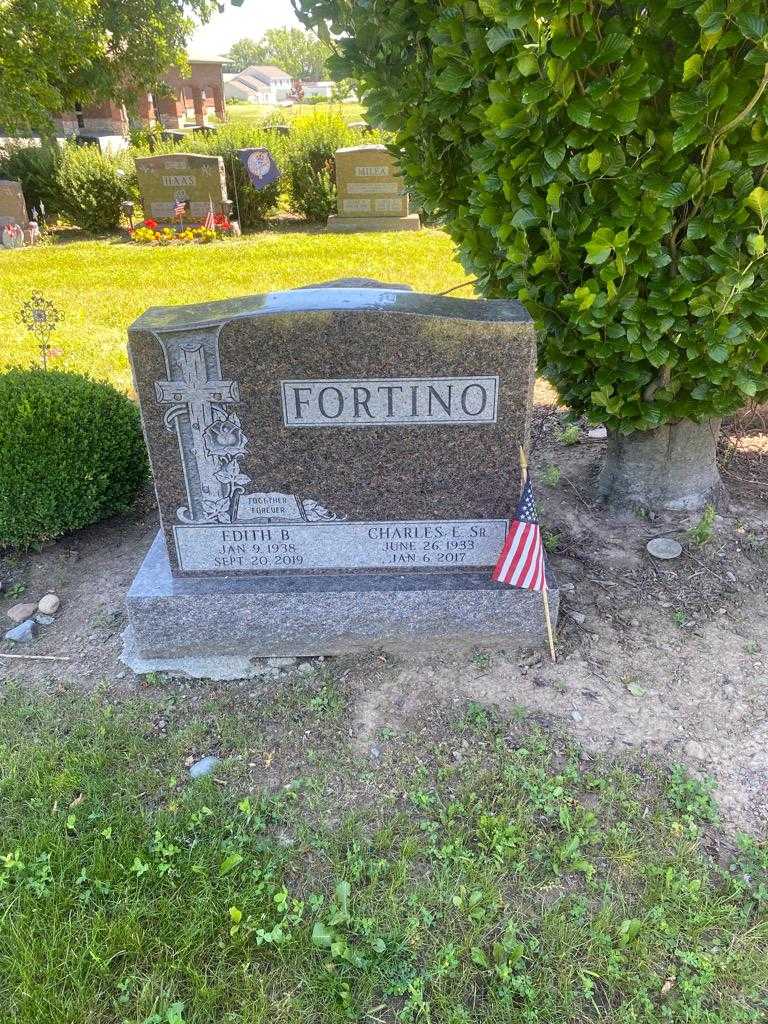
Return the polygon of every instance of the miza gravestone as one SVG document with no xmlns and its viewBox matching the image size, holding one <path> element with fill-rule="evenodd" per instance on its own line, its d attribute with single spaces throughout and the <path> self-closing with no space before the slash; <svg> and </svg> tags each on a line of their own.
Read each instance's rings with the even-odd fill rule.
<svg viewBox="0 0 768 1024">
<path fill-rule="evenodd" d="M 410 214 L 408 194 L 396 160 L 384 145 L 362 145 L 336 150 L 335 159 L 338 214 L 329 216 L 328 229 L 335 232 L 417 230 L 421 227 L 418 214 Z"/>
<path fill-rule="evenodd" d="M 179 201 L 186 204 L 185 217 L 190 220 L 203 221 L 212 204 L 214 213 L 222 213 L 228 201 L 224 163 L 220 156 L 174 153 L 174 154 L 140 158 L 135 161 L 142 206 L 145 216 L 160 221 L 169 221 L 175 219 L 174 209 Z"/>
<path fill-rule="evenodd" d="M 250 657 L 332 654 L 368 648 L 438 647 L 472 644 L 538 644 L 546 635 L 540 594 L 503 587 L 489 580 L 519 494 L 518 449 L 528 438 L 535 363 L 535 328 L 519 303 L 441 298 L 381 285 L 376 287 L 320 287 L 193 306 L 149 310 L 130 329 L 129 351 L 150 454 L 162 528 L 128 595 L 129 627 L 124 658 L 136 671 L 181 669 L 221 678 L 247 675 Z"/>
</svg>

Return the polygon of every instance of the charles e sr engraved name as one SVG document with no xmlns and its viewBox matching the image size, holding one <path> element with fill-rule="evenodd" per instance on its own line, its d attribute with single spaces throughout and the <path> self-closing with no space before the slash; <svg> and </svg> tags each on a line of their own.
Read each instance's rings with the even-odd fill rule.
<svg viewBox="0 0 768 1024">
<path fill-rule="evenodd" d="M 334 426 L 373 427 L 395 425 L 455 425 L 497 423 L 499 377 L 495 376 L 481 377 L 349 379 L 323 380 L 281 380 L 283 419 L 286 427 L 325 427 Z"/>
</svg>

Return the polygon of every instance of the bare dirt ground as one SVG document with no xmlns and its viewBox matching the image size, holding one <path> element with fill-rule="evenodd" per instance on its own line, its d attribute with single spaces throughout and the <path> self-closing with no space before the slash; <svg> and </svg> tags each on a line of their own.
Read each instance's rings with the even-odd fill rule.
<svg viewBox="0 0 768 1024">
<path fill-rule="evenodd" d="M 541 651 L 469 651 L 442 656 L 373 654 L 338 661 L 351 702 L 350 752 L 372 754 L 382 733 L 406 734 L 436 711 L 471 700 L 574 738 L 589 754 L 606 753 L 633 759 L 642 754 L 685 765 L 693 774 L 714 776 L 722 816 L 731 827 L 761 834 L 768 824 L 768 418 L 764 409 L 742 414 L 727 425 L 721 449 L 721 469 L 730 493 L 730 506 L 719 511 L 710 540 L 699 546 L 687 536 L 696 521 L 684 516 L 609 515 L 594 500 L 594 482 L 604 446 L 581 435 L 579 443 L 566 446 L 561 439 L 565 415 L 550 404 L 537 405 L 530 459 L 552 562 L 563 592 L 556 665 Z M 102 687 L 108 700 L 121 700 L 145 685 L 119 662 L 124 595 L 156 531 L 156 514 L 149 494 L 135 516 L 88 529 L 28 555 L 0 558 L 0 619 L 12 604 L 54 591 L 62 598 L 62 611 L 29 650 L 0 642 L 0 654 L 36 653 L 67 658 L 58 662 L 0 658 L 0 682 L 14 679 L 33 688 L 79 687 L 87 692 Z M 672 562 L 656 562 L 644 551 L 646 542 L 657 535 L 675 536 L 684 544 L 684 555 Z M 194 698 L 254 690 L 253 684 L 200 684 Z"/>
</svg>

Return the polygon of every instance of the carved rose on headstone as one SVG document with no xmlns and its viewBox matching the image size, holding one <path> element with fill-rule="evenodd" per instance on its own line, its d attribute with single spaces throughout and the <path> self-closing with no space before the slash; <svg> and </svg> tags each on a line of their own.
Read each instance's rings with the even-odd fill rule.
<svg viewBox="0 0 768 1024">
<path fill-rule="evenodd" d="M 212 455 L 227 459 L 231 459 L 245 454 L 248 439 L 244 434 L 237 419 L 228 416 L 226 419 L 214 421 L 203 433 L 203 443 L 207 452 Z"/>
</svg>

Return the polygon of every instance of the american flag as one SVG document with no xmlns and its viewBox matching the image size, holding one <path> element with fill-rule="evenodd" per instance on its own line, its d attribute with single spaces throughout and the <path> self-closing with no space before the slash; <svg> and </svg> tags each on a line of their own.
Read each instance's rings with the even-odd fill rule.
<svg viewBox="0 0 768 1024">
<path fill-rule="evenodd" d="M 501 553 L 492 574 L 493 580 L 518 588 L 546 592 L 547 588 L 543 545 L 540 527 L 529 474 L 526 469 L 524 486 Z"/>
<path fill-rule="evenodd" d="M 174 217 L 182 217 L 186 211 L 186 201 L 183 199 L 177 199 L 174 204 L 173 213 Z"/>
<path fill-rule="evenodd" d="M 206 215 L 203 226 L 207 229 L 211 230 L 215 230 L 215 221 L 213 207 L 212 202 L 209 197 L 209 209 Z"/>
</svg>

